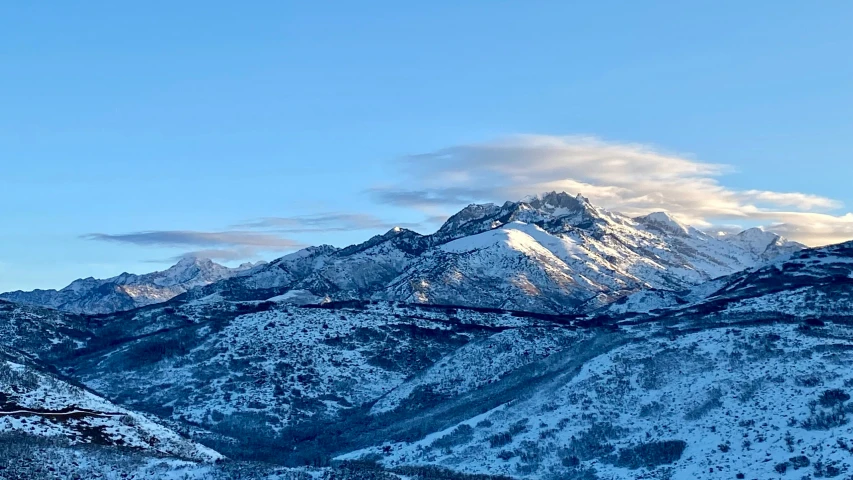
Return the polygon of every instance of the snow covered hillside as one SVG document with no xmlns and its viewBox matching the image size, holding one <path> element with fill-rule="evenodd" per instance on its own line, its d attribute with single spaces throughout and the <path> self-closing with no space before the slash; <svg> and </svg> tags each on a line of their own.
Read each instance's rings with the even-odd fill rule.
<svg viewBox="0 0 853 480">
<path fill-rule="evenodd" d="M 96 324 L 94 320 L 45 308 L 18 304 L 0 300 L 0 345 L 16 352 L 19 357 L 50 361 L 65 357 L 74 351 L 83 347 L 93 340 L 92 327 Z"/>
<path fill-rule="evenodd" d="M 34 367 L 6 359 L 4 355 L 0 362 L 0 434 L 6 438 L 21 437 L 36 437 L 40 439 L 51 439 L 69 446 L 84 444 L 119 447 L 159 455 L 194 461 L 211 462 L 223 458 L 217 452 L 186 439 L 148 417 L 128 410 L 103 399 L 86 390 L 72 385 Z"/>
<path fill-rule="evenodd" d="M 552 350 L 560 343 L 556 340 L 533 345 L 547 330 L 567 325 L 571 320 L 545 319 L 518 314 L 415 305 L 399 306 L 385 302 L 347 302 L 308 309 L 270 302 L 230 304 L 223 302 L 199 315 L 192 305 L 179 305 L 171 315 L 186 316 L 186 323 L 141 336 L 130 330 L 120 334 L 131 340 L 69 359 L 65 372 L 81 379 L 86 385 L 129 407 L 154 413 L 172 421 L 201 426 L 212 434 L 202 438 L 230 456 L 243 454 L 260 459 L 269 454 L 298 464 L 299 458 L 310 458 L 309 452 L 288 453 L 293 433 L 323 422 L 333 422 L 342 412 L 367 407 L 413 377 L 467 345 L 481 345 L 488 341 L 496 355 L 489 364 L 482 364 L 466 385 L 457 385 L 456 389 L 475 389 Z M 145 311 L 146 319 L 159 318 L 164 326 L 169 313 Z M 396 394 L 395 407 L 407 399 Z"/>
<path fill-rule="evenodd" d="M 678 315 L 722 316 L 755 313 L 775 314 L 800 318 L 819 317 L 846 317 L 853 314 L 853 241 L 841 244 L 801 251 L 754 268 L 708 282 L 681 292 L 653 290 L 638 292 L 619 301 L 600 311 L 605 314 L 630 318 L 645 315 L 659 316 Z"/>
<path fill-rule="evenodd" d="M 444 401 L 442 409 L 468 410 L 468 414 L 441 418 L 434 431 L 415 440 L 387 441 L 337 457 L 341 460 L 374 460 L 387 467 L 438 465 L 467 473 L 499 474 L 521 478 L 657 478 L 782 478 L 786 475 L 826 479 L 853 474 L 853 430 L 851 426 L 853 379 L 848 365 L 853 361 L 853 246 L 852 242 L 801 252 L 773 263 L 714 281 L 670 299 L 672 292 L 644 291 L 604 310 L 601 319 L 617 329 L 572 332 L 566 337 L 543 335 L 533 344 L 544 345 L 557 340 L 562 347 L 527 367 L 523 382 L 499 387 L 513 377 Z M 467 383 L 459 378 L 457 362 L 442 361 L 377 403 L 373 410 L 394 408 L 393 398 L 406 395 L 428 377 L 441 390 Z M 466 356 L 466 364 L 474 372 L 482 355 Z M 515 391 L 509 398 L 501 396 L 508 388 Z"/>
<path fill-rule="evenodd" d="M 389 442 L 338 457 L 342 459 L 373 459 L 390 468 L 405 465 L 438 465 L 467 473 L 503 474 L 517 478 L 599 478 L 604 479 L 655 478 L 781 478 L 788 476 L 836 477 L 853 473 L 853 432 L 848 415 L 853 414 L 853 378 L 849 369 L 853 336 L 847 324 L 805 329 L 802 324 L 782 323 L 731 328 L 711 325 L 699 332 L 692 331 L 690 323 L 671 327 L 648 325 L 633 327 L 611 339 L 612 348 L 601 349 L 580 367 L 523 387 L 514 399 L 441 429 L 412 442 Z"/>
</svg>

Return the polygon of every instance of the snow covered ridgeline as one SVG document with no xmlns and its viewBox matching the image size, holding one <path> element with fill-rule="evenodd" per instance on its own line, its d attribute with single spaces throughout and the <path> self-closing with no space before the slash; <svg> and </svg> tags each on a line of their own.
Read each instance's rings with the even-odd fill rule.
<svg viewBox="0 0 853 480">
<path fill-rule="evenodd" d="M 646 316 L 658 317 L 677 316 L 712 317 L 719 318 L 729 315 L 735 317 L 749 313 L 803 318 L 820 318 L 844 321 L 853 314 L 853 241 L 831 246 L 805 250 L 726 277 L 722 277 L 681 292 L 661 290 L 646 290 L 627 296 L 596 313 L 630 319 Z"/>
<path fill-rule="evenodd" d="M 487 304 L 503 296 L 503 306 L 531 305 L 547 312 L 566 291 L 560 285 L 604 283 L 610 274 L 596 263 L 580 278 L 565 269 L 594 241 L 618 251 L 610 236 L 619 229 L 585 208 L 561 226 L 525 217 L 423 247 L 424 236 L 391 234 L 340 253 L 332 248 L 313 249 L 276 262 L 288 267 L 227 279 L 164 304 L 91 318 L 0 302 L 0 342 L 57 367 L 129 411 L 148 411 L 232 459 L 227 468 L 250 466 L 242 460 L 268 460 L 285 465 L 324 464 L 332 458 L 376 462 L 403 476 L 420 468 L 527 478 L 728 478 L 839 477 L 853 475 L 849 359 L 853 343 L 849 325 L 853 309 L 853 243 L 792 253 L 688 289 L 643 289 L 606 309 L 602 317 L 558 316 L 460 307 L 348 299 L 310 307 L 293 306 L 339 284 L 380 297 L 392 287 L 425 293 L 428 303 L 462 290 Z M 710 259 L 690 253 L 691 230 L 665 215 L 624 221 L 653 236 L 662 232 L 697 264 Z M 171 470 L 195 478 L 229 478 L 223 467 L 186 463 L 159 466 L 155 476 Z M 89 443 L 71 444 L 110 452 L 143 451 Z M 76 400 L 53 414 L 71 408 L 108 417 L 115 411 L 80 408 Z M 670 257 L 643 252 L 653 272 Z M 94 468 L 111 468 L 124 460 L 117 454 Z M 371 280 L 378 274 L 404 280 L 399 284 Z M 616 266 L 619 255 L 601 255 L 602 260 Z M 453 272 L 447 287 L 436 272 Z M 244 478 L 264 478 L 269 472 L 253 471 Z M 758 246 L 766 235 L 745 235 Z M 372 475 L 393 475 L 377 465 Z M 751 247 L 744 258 L 761 256 Z M 64 435 L 29 438 L 73 439 Z M 348 277 L 351 268 L 365 275 Z"/>
<path fill-rule="evenodd" d="M 10 438 L 17 438 L 34 437 L 38 439 L 54 439 L 57 445 L 72 445 L 85 444 L 120 447 L 144 452 L 150 455 L 167 456 L 194 461 L 211 462 L 223 458 L 217 452 L 184 438 L 147 417 L 120 407 L 87 391 L 25 365 L 8 361 L 0 361 L 0 434 Z"/>
<path fill-rule="evenodd" d="M 20 355 L 50 361 L 64 357 L 81 348 L 93 339 L 92 329 L 95 324 L 88 319 L 44 308 L 18 304 L 0 300 L 0 345 L 17 350 Z"/>
</svg>

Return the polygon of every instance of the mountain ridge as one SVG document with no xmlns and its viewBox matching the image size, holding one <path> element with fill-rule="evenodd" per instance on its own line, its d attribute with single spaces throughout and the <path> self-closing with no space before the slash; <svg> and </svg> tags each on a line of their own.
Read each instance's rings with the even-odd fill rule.
<svg viewBox="0 0 853 480">
<path fill-rule="evenodd" d="M 262 264 L 247 263 L 235 268 L 229 268 L 218 264 L 209 259 L 194 257 L 185 257 L 166 270 L 143 274 L 122 273 L 116 276 L 105 279 L 97 279 L 90 277 L 76 280 L 60 290 L 13 291 L 0 294 L 0 298 L 15 302 L 52 308 L 72 313 L 103 314 L 132 309 L 168 300 L 193 288 L 238 275 L 247 274 Z"/>
<path fill-rule="evenodd" d="M 551 192 L 525 201 L 469 205 L 451 217 L 432 235 L 422 235 L 406 229 L 393 229 L 366 242 L 341 249 L 306 250 L 303 254 L 281 258 L 249 275 L 201 288 L 188 293 L 192 299 L 219 292 L 235 300 L 278 299 L 289 290 L 309 292 L 315 298 L 331 300 L 364 299 L 485 306 L 556 313 L 574 313 L 591 310 L 633 292 L 649 288 L 681 289 L 773 259 L 773 251 L 757 253 L 740 242 L 728 242 L 679 223 L 667 214 L 654 214 L 636 219 L 596 207 L 581 195 Z M 779 255 L 804 248 L 799 244 L 776 237 Z M 477 244 L 479 248 L 464 248 L 464 243 Z"/>
<path fill-rule="evenodd" d="M 59 291 L 9 292 L 1 298 L 78 313 L 110 313 L 157 303 L 184 294 L 191 300 L 218 293 L 235 300 L 305 301 L 309 297 L 319 301 L 363 299 L 484 306 L 555 313 L 575 313 L 592 310 L 637 291 L 649 288 L 679 290 L 801 250 L 804 246 L 768 232 L 747 230 L 736 236 L 718 238 L 686 226 L 664 211 L 633 218 L 597 207 L 580 194 L 572 196 L 564 192 L 551 192 L 514 202 L 468 205 L 452 216 L 434 233 L 426 236 L 397 226 L 364 242 L 342 248 L 325 245 L 303 249 L 264 264 L 227 269 L 208 260 L 185 259 L 164 272 L 144 275 L 123 274 L 108 280 L 82 279 Z M 481 235 L 495 239 L 478 249 L 459 248 L 466 242 L 481 242 Z M 300 292 L 286 297 L 287 291 Z"/>
</svg>

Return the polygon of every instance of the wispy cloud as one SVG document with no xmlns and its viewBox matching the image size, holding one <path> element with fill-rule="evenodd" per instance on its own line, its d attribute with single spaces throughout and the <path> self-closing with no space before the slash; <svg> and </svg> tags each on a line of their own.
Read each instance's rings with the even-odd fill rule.
<svg viewBox="0 0 853 480">
<path fill-rule="evenodd" d="M 83 239 L 129 244 L 146 247 L 160 247 L 187 248 L 193 250 L 166 261 L 172 261 L 185 257 L 209 258 L 214 260 L 229 261 L 250 259 L 265 251 L 283 252 L 305 247 L 303 243 L 271 234 L 241 231 L 231 231 L 209 232 L 184 230 L 186 231 L 147 231 L 122 234 L 110 234 L 96 233 L 84 235 Z M 164 260 L 156 260 L 157 264 Z"/>
<path fill-rule="evenodd" d="M 154 263 L 159 264 L 176 262 L 186 258 L 195 258 L 208 259 L 225 262 L 234 261 L 243 261 L 257 258 L 260 251 L 255 248 L 249 248 L 239 247 L 230 249 L 226 248 L 194 250 L 178 255 L 167 258 L 157 258 L 142 261 L 145 263 Z"/>
<path fill-rule="evenodd" d="M 284 217 L 267 217 L 234 226 L 238 228 L 261 229 L 269 229 L 286 233 L 323 232 L 351 231 L 356 230 L 377 230 L 390 229 L 396 226 L 408 228 L 420 228 L 423 223 L 395 223 L 386 221 L 370 214 L 352 213 L 325 213 L 323 214 L 294 216 Z"/>
<path fill-rule="evenodd" d="M 93 233 L 81 236 L 83 239 L 128 244 L 145 247 L 167 247 L 192 250 L 167 260 L 152 260 L 152 262 L 161 263 L 187 257 L 209 258 L 214 260 L 229 261 L 252 259 L 262 252 L 283 252 L 305 247 L 303 243 L 273 234 L 248 231 L 223 231 L 211 232 L 188 230 L 165 230 L 161 231 L 146 231 L 118 234 Z"/>
<path fill-rule="evenodd" d="M 184 258 L 198 258 L 225 261 L 234 261 L 243 260 L 255 257 L 258 252 L 256 249 L 250 248 L 236 248 L 234 249 L 208 249 L 192 251 L 183 254 L 172 258 L 172 261 Z"/>
<path fill-rule="evenodd" d="M 455 188 L 444 188 L 438 187 L 430 189 L 416 190 L 409 190 L 390 187 L 376 187 L 368 191 L 378 203 L 417 208 L 427 211 L 434 207 L 439 207 L 451 205 L 464 205 L 489 196 L 491 190 L 471 187 Z"/>
<path fill-rule="evenodd" d="M 730 226 L 732 222 L 759 223 L 799 241 L 813 245 L 837 242 L 853 238 L 853 214 L 835 215 L 831 211 L 842 207 L 839 201 L 814 194 L 757 190 L 739 190 L 724 186 L 719 179 L 734 171 L 727 165 L 708 163 L 646 145 L 610 143 L 591 137 L 567 137 L 523 135 L 488 143 L 455 146 L 402 159 L 399 164 L 406 176 L 405 184 L 411 188 L 375 188 L 369 192 L 380 202 L 432 212 L 439 207 L 455 207 L 477 201 L 503 201 L 551 190 L 583 193 L 595 203 L 616 211 L 636 215 L 665 210 L 694 225 L 708 229 L 720 223 Z"/>
<path fill-rule="evenodd" d="M 179 230 L 154 230 L 117 234 L 93 233 L 81 236 L 88 240 L 103 241 L 135 245 L 145 247 L 164 247 L 190 249 L 187 253 L 165 260 L 151 260 L 157 263 L 179 259 L 185 257 L 198 257 L 226 261 L 242 260 L 256 258 L 263 252 L 284 252 L 304 247 L 308 245 L 281 235 L 291 233 L 322 233 L 361 230 L 388 230 L 396 226 L 415 229 L 433 226 L 444 221 L 446 216 L 428 216 L 420 223 L 389 222 L 370 214 L 346 213 L 325 213 L 323 214 L 294 216 L 286 217 L 267 217 L 233 226 L 234 230 L 215 231 Z"/>
<path fill-rule="evenodd" d="M 753 217 L 767 219 L 766 228 L 782 235 L 802 242 L 809 245 L 823 245 L 843 242 L 853 239 L 853 213 L 847 213 L 843 215 L 834 215 L 811 212 L 759 212 Z"/>
<path fill-rule="evenodd" d="M 167 231 L 146 231 L 121 234 L 113 234 L 95 233 L 84 235 L 84 239 L 132 244 L 143 246 L 176 247 L 246 247 L 277 250 L 298 248 L 304 246 L 299 242 L 272 234 L 242 231 L 231 231 L 211 232 L 184 230 L 171 230 Z"/>
</svg>

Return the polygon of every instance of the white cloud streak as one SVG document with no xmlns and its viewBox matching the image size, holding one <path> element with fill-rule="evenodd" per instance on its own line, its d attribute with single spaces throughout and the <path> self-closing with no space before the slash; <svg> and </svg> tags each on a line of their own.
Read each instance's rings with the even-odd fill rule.
<svg viewBox="0 0 853 480">
<path fill-rule="evenodd" d="M 83 239 L 126 243 L 144 246 L 175 247 L 193 246 L 200 247 L 246 247 L 272 249 L 291 249 L 303 246 L 298 242 L 275 235 L 255 232 L 235 231 L 210 232 L 182 230 L 173 230 L 169 231 L 147 231 L 122 234 L 110 234 L 96 233 L 84 235 Z"/>
<path fill-rule="evenodd" d="M 321 213 L 323 214 L 293 216 L 287 217 L 267 217 L 243 224 L 234 226 L 239 228 L 262 229 L 269 229 L 280 232 L 291 233 L 318 232 L 331 232 L 361 230 L 387 230 L 397 226 L 408 228 L 419 228 L 421 223 L 392 223 L 370 214 L 356 213 Z"/>
</svg>

